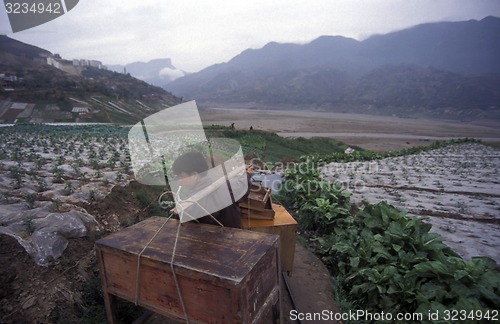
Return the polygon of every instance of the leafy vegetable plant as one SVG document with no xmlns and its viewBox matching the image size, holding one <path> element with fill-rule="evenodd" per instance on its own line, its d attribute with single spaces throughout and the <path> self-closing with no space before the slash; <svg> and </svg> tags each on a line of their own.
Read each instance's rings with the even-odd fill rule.
<svg viewBox="0 0 500 324">
<path fill-rule="evenodd" d="M 442 236 L 430 231 L 432 226 L 418 219 L 407 217 L 405 213 L 383 201 L 377 204 L 364 203 L 360 206 L 350 206 L 350 194 L 337 185 L 329 183 L 321 179 L 319 171 L 313 166 L 317 159 L 304 158 L 303 163 L 285 173 L 281 196 L 286 198 L 290 208 L 296 212 L 300 228 L 307 231 L 311 245 L 322 259 L 335 277 L 342 278 L 342 289 L 349 292 L 349 298 L 358 301 L 363 308 L 372 312 L 420 312 L 425 316 L 437 310 L 458 309 L 468 312 L 473 311 L 491 311 L 500 309 L 500 274 L 496 269 L 495 261 L 487 257 L 477 257 L 467 262 L 442 242 Z M 428 317 L 423 321 L 431 321 Z"/>
</svg>

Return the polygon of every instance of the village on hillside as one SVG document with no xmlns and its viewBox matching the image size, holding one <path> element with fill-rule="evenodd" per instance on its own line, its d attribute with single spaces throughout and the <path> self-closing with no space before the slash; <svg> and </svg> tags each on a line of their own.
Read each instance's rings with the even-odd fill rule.
<svg viewBox="0 0 500 324">
<path fill-rule="evenodd" d="M 69 111 L 63 110 L 57 104 L 38 104 L 19 102 L 15 102 L 7 100 L 0 100 L 0 124 L 11 124 L 23 122 L 28 123 L 76 122 L 84 122 L 90 119 L 92 114 L 100 111 L 94 108 L 89 104 L 78 99 L 70 98 L 75 103 Z M 58 53 L 54 55 L 44 55 L 46 59 L 46 64 L 72 75 L 81 75 L 83 68 L 88 67 L 107 70 L 106 66 L 101 62 L 96 60 L 78 59 L 74 59 L 71 61 L 62 59 Z M 0 87 L 2 92 L 14 92 L 18 86 L 22 84 L 24 77 L 0 72 Z"/>
</svg>

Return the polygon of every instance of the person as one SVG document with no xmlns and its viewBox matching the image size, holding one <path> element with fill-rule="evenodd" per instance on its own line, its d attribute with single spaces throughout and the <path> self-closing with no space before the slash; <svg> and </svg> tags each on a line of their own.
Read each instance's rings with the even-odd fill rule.
<svg viewBox="0 0 500 324">
<path fill-rule="evenodd" d="M 180 156 L 175 160 L 172 166 L 172 170 L 178 183 L 182 188 L 187 189 L 184 196 L 180 196 L 182 200 L 187 200 L 193 195 L 211 185 L 213 181 L 210 177 L 206 176 L 206 172 L 209 168 L 205 157 L 199 151 L 191 151 Z M 197 219 L 201 223 L 219 225 L 218 222 L 226 227 L 237 228 L 242 228 L 241 216 L 241 212 L 238 201 L 234 201 L 231 188 L 226 180 L 230 192 L 232 204 L 208 215 Z M 250 181 L 252 170 L 250 166 L 246 171 L 248 186 L 246 193 L 242 199 L 248 195 L 250 188 Z M 204 199 L 218 200 L 217 194 L 227 194 L 226 192 L 222 193 L 214 192 Z M 175 214 L 179 211 L 174 210 Z"/>
</svg>

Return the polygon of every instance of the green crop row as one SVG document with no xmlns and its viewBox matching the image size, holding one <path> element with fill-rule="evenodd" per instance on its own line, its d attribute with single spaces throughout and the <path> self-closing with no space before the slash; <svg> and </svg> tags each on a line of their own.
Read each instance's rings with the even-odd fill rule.
<svg viewBox="0 0 500 324">
<path fill-rule="evenodd" d="M 370 161 L 393 157 L 405 156 L 433 150 L 453 144 L 464 143 L 476 143 L 481 141 L 473 138 L 460 138 L 458 139 L 442 140 L 433 142 L 432 144 L 425 146 L 417 146 L 403 149 L 398 151 L 378 152 L 358 150 L 351 153 L 337 152 L 322 154 L 315 154 L 305 155 L 301 157 L 302 162 L 306 160 L 317 163 L 322 163 L 339 162 L 341 163 L 359 161 Z"/>
<path fill-rule="evenodd" d="M 500 273 L 495 270 L 496 262 L 486 257 L 478 257 L 468 261 L 464 260 L 443 243 L 440 235 L 430 232 L 431 225 L 410 217 L 384 201 L 374 205 L 365 202 L 362 206 L 353 206 L 350 202 L 350 194 L 337 185 L 322 180 L 315 164 L 309 161 L 307 166 L 286 170 L 281 195 L 298 218 L 300 227 L 317 255 L 324 261 L 334 277 L 342 278 L 341 287 L 358 306 L 370 312 L 392 312 L 421 313 L 424 317 L 424 322 L 431 322 L 426 316 L 437 311 L 443 316 L 446 310 L 460 310 L 467 314 L 474 314 L 463 322 L 481 322 L 477 314 L 492 314 L 500 309 Z"/>
</svg>

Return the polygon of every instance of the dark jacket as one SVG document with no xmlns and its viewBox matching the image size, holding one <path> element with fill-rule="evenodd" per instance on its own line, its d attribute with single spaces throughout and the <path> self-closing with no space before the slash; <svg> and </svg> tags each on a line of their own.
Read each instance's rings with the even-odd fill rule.
<svg viewBox="0 0 500 324">
<path fill-rule="evenodd" d="M 237 201 L 235 201 L 233 197 L 233 193 L 231 187 L 226 180 L 228 186 L 233 203 L 226 207 L 218 211 L 206 216 L 196 219 L 201 223 L 219 225 L 218 222 L 220 222 L 223 226 L 227 227 L 243 229 L 241 220 L 242 214 L 239 205 L 239 201 L 241 201 L 247 197 L 249 193 L 251 185 L 251 176 L 247 173 L 247 178 L 248 186 L 247 190 L 245 194 L 242 198 Z M 217 221 L 213 219 L 217 219 Z"/>
<path fill-rule="evenodd" d="M 241 214 L 240 208 L 237 202 L 226 207 L 219 211 L 211 214 L 216 219 L 223 225 L 226 227 L 237 228 L 242 229 Z M 197 220 L 201 223 L 219 225 L 211 216 L 205 216 Z"/>
</svg>

